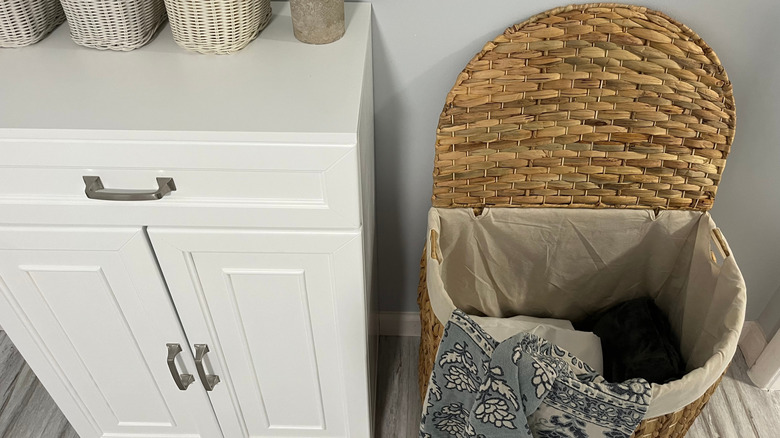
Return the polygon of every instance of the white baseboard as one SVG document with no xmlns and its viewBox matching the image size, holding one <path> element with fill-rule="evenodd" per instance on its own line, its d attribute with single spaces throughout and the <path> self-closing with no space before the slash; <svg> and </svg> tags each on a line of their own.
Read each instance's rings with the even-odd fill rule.
<svg viewBox="0 0 780 438">
<path fill-rule="evenodd" d="M 755 321 L 745 321 L 739 341 L 739 347 L 745 358 L 748 368 L 752 367 L 756 362 L 767 345 L 767 340 L 759 324 Z"/>
<path fill-rule="evenodd" d="M 420 332 L 421 326 L 419 312 L 379 312 L 379 333 L 383 336 L 420 336 Z"/>
</svg>

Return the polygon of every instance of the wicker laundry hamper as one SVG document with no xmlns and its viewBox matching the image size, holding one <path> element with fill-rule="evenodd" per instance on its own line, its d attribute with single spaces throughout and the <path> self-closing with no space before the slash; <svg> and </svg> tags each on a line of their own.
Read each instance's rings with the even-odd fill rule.
<svg viewBox="0 0 780 438">
<path fill-rule="evenodd" d="M 0 4 L 0 48 L 6 48 L 21 47 L 33 44 L 40 41 L 65 20 L 65 15 L 59 0 L 3 0 Z"/>
<path fill-rule="evenodd" d="M 166 17 L 166 13 L 163 0 L 61 0 L 67 19 L 73 41 L 79 45 L 100 50 L 129 51 L 142 47 L 149 42 Z"/>
<path fill-rule="evenodd" d="M 659 12 L 636 6 L 615 4 L 583 4 L 552 9 L 512 27 L 486 45 L 461 72 L 446 99 L 437 130 L 432 204 L 434 208 L 489 209 L 508 207 L 683 210 L 705 214 L 711 208 L 735 131 L 736 116 L 731 83 L 715 52 L 691 29 Z M 444 327 L 432 310 L 425 261 L 438 258 L 429 243 L 422 258 L 418 296 L 422 326 L 419 369 L 419 388 L 424 397 Z M 709 389 L 692 396 L 699 398 L 675 412 L 643 420 L 633 437 L 683 437 L 719 383 L 720 369 Z M 744 305 L 732 320 L 744 319 Z M 730 335 L 735 349 L 738 333 Z"/>
<path fill-rule="evenodd" d="M 187 50 L 205 54 L 229 54 L 239 51 L 248 45 L 270 21 L 272 12 L 269 0 L 165 0 L 174 40 L 181 47 Z"/>
</svg>

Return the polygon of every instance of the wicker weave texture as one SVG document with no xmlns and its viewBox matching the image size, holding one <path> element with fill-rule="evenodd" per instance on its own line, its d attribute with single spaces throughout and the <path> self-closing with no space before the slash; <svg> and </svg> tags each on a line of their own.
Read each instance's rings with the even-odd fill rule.
<svg viewBox="0 0 780 438">
<path fill-rule="evenodd" d="M 269 22 L 271 17 L 271 9 L 270 0 L 165 0 L 175 42 L 184 49 L 206 54 L 227 54 L 236 52 L 247 46 Z"/>
<path fill-rule="evenodd" d="M 431 307 L 427 289 L 426 274 L 426 253 L 424 249 L 420 265 L 420 279 L 418 287 L 418 304 L 420 308 L 421 330 L 418 371 L 418 382 L 421 399 L 424 399 L 428 384 L 433 368 L 436 355 L 443 333 L 444 326 L 436 317 Z M 720 383 L 721 377 L 699 398 L 679 411 L 669 414 L 643 420 L 632 435 L 632 438 L 683 438 L 690 427 L 701 412 Z"/>
<path fill-rule="evenodd" d="M 732 86 L 716 54 L 694 31 L 663 14 L 642 7 L 611 4 L 586 4 L 554 9 L 511 27 L 491 42 L 467 64 L 448 95 L 437 130 L 433 201 L 435 207 L 503 206 L 668 208 L 710 210 L 734 135 L 736 120 Z"/>
<path fill-rule="evenodd" d="M 71 37 L 75 43 L 83 46 L 102 50 L 129 51 L 141 47 L 150 41 L 158 28 L 165 20 L 165 8 L 162 0 L 61 0 L 70 28 Z"/>
<path fill-rule="evenodd" d="M 66 19 L 59 0 L 1 0 L 0 5 L 0 47 L 5 48 L 23 47 L 40 41 Z"/>
</svg>

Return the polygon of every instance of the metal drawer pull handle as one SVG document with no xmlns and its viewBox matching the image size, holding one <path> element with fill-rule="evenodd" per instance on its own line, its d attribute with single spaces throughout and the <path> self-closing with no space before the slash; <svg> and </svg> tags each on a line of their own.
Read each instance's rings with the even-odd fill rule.
<svg viewBox="0 0 780 438">
<path fill-rule="evenodd" d="M 167 177 L 160 177 L 156 178 L 158 189 L 154 190 L 109 189 L 105 188 L 99 176 L 83 176 L 85 186 L 85 192 L 88 198 L 93 199 L 116 201 L 136 201 L 159 200 L 171 192 L 176 191 L 176 187 L 173 178 Z"/>
<path fill-rule="evenodd" d="M 172 343 L 168 343 L 167 346 L 168 351 L 167 364 L 174 381 L 179 389 L 183 391 L 186 390 L 189 385 L 193 383 L 195 379 L 192 374 L 179 374 L 175 362 L 176 357 L 182 350 L 180 344 Z"/>
<path fill-rule="evenodd" d="M 196 344 L 194 345 L 196 352 L 195 361 L 197 370 L 201 381 L 204 387 L 208 391 L 212 391 L 215 386 L 221 381 L 218 375 L 207 375 L 203 365 L 203 358 L 209 351 L 209 347 L 205 344 Z"/>
</svg>

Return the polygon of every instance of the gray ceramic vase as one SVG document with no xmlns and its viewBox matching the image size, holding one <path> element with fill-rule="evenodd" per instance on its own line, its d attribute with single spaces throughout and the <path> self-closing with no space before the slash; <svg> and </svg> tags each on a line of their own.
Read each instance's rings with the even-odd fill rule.
<svg viewBox="0 0 780 438">
<path fill-rule="evenodd" d="M 344 0 L 290 0 L 292 19 L 295 37 L 300 41 L 311 44 L 327 44 L 338 40 L 345 34 L 345 27 Z"/>
</svg>

